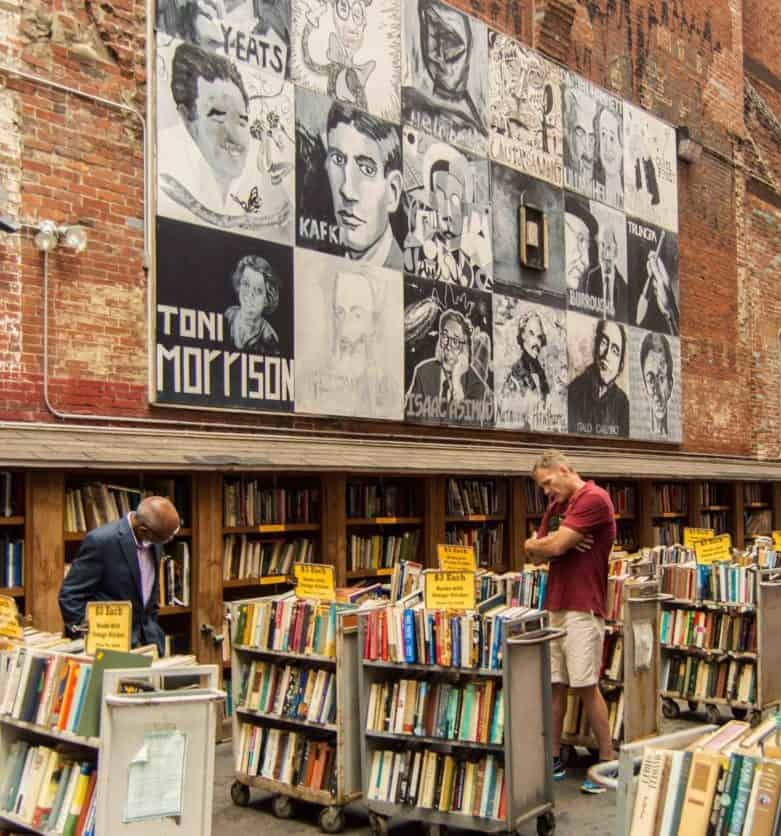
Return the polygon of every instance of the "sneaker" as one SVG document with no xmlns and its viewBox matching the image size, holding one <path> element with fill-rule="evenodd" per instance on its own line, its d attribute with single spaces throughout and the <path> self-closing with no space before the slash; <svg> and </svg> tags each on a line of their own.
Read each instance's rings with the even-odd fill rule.
<svg viewBox="0 0 781 836">
<path fill-rule="evenodd" d="M 591 794 L 595 795 L 604 793 L 606 792 L 606 788 L 587 777 L 581 786 L 581 792 L 587 794 Z"/>
<path fill-rule="evenodd" d="M 561 761 L 560 757 L 554 756 L 553 761 L 553 779 L 558 781 L 559 780 L 563 780 L 566 776 L 566 771 Z"/>
</svg>

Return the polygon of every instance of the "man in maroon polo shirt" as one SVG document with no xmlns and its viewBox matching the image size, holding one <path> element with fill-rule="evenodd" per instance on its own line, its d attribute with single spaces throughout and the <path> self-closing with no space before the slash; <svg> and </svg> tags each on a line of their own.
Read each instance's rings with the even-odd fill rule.
<svg viewBox="0 0 781 836">
<path fill-rule="evenodd" d="M 532 476 L 550 500 L 537 533 L 525 541 L 526 559 L 535 564 L 549 562 L 549 574 L 544 607 L 551 612 L 551 626 L 567 630 L 567 636 L 551 645 L 551 667 L 553 690 L 553 732 L 554 778 L 561 779 L 566 775 L 560 760 L 560 743 L 569 687 L 581 698 L 599 747 L 600 760 L 611 760 L 613 756 L 608 710 L 598 685 L 602 660 L 609 557 L 616 535 L 614 508 L 609 495 L 591 481 L 584 481 L 559 451 L 551 450 L 543 454 L 533 468 Z M 583 792 L 596 793 L 605 790 L 587 779 L 582 786 Z"/>
</svg>

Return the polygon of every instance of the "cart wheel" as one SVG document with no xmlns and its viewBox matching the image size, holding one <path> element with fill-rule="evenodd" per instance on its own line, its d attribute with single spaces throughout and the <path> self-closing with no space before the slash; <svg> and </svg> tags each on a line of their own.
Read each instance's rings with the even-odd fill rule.
<svg viewBox="0 0 781 836">
<path fill-rule="evenodd" d="M 741 721 L 745 719 L 748 713 L 747 709 L 738 707 L 732 707 L 731 712 L 734 718 L 735 719 Z"/>
<path fill-rule="evenodd" d="M 574 760 L 575 754 L 575 747 L 570 744 L 562 744 L 560 748 L 560 759 L 562 766 L 566 768 Z"/>
<path fill-rule="evenodd" d="M 386 818 L 370 811 L 369 814 L 369 818 L 370 828 L 372 836 L 387 836 L 388 830 L 388 822 Z"/>
<path fill-rule="evenodd" d="M 537 818 L 537 830 L 538 836 L 552 836 L 555 832 L 555 817 L 552 811 L 548 811 Z"/>
<path fill-rule="evenodd" d="M 275 817 L 282 819 L 288 819 L 292 817 L 293 813 L 293 805 L 292 800 L 290 797 L 283 795 L 275 795 L 272 800 L 272 812 Z"/>
<path fill-rule="evenodd" d="M 717 705 L 711 704 L 707 704 L 705 709 L 706 721 L 710 724 L 719 724 L 721 720 L 721 714 L 719 709 Z"/>
<path fill-rule="evenodd" d="M 321 830 L 325 833 L 334 834 L 339 833 L 344 829 L 345 823 L 345 818 L 343 810 L 339 807 L 331 806 L 322 809 L 319 815 L 319 823 Z"/>
<path fill-rule="evenodd" d="M 443 836 L 447 833 L 447 829 L 445 825 L 440 824 L 429 824 L 427 830 L 428 836 Z"/>
<path fill-rule="evenodd" d="M 680 715 L 680 708 L 677 702 L 669 698 L 664 698 L 662 705 L 662 714 L 667 719 L 677 719 Z"/>
<path fill-rule="evenodd" d="M 234 781 L 230 790 L 232 802 L 239 807 L 244 807 L 248 806 L 250 798 L 250 792 L 249 787 L 237 781 Z"/>
<path fill-rule="evenodd" d="M 696 712 L 699 704 L 696 700 L 688 700 L 687 703 L 689 711 L 693 713 Z"/>
<path fill-rule="evenodd" d="M 753 710 L 750 714 L 749 721 L 752 726 L 758 726 L 762 719 L 762 712 L 757 710 Z"/>
</svg>

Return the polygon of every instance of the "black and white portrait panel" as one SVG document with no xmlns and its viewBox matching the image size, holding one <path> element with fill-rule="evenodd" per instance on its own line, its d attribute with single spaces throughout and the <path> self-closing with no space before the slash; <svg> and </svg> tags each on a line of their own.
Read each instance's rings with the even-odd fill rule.
<svg viewBox="0 0 781 836">
<path fill-rule="evenodd" d="M 619 209 L 624 207 L 623 116 L 623 103 L 589 81 L 571 72 L 567 72 L 564 77 L 562 100 L 564 127 L 564 183 L 566 188 Z"/>
<path fill-rule="evenodd" d="M 400 0 L 292 0 L 292 62 L 291 77 L 296 84 L 372 113 L 380 118 L 398 123 L 400 119 L 400 76 L 401 20 Z"/>
<path fill-rule="evenodd" d="M 158 34 L 157 69 L 157 215 L 285 244 L 293 244 L 294 145 L 294 102 L 293 85 L 276 76 L 249 69 L 220 53 Z"/>
<path fill-rule="evenodd" d="M 404 320 L 405 342 L 405 416 L 408 421 L 442 424 L 488 427 L 494 425 L 494 407 L 492 357 L 492 311 L 490 294 L 406 275 Z"/>
<path fill-rule="evenodd" d="M 363 264 L 401 270 L 403 261 L 401 247 L 406 219 L 401 205 L 403 185 L 400 127 L 376 118 L 355 107 L 306 90 L 296 89 L 296 193 L 297 243 L 301 246 L 339 255 Z"/>
<path fill-rule="evenodd" d="M 158 217 L 157 224 L 156 335 L 156 383 L 159 402 L 292 412 L 294 397 L 293 274 L 293 248 Z"/>
<path fill-rule="evenodd" d="M 560 307 L 565 305 L 564 256 L 564 192 L 548 183 L 492 161 L 491 166 L 492 196 L 492 214 L 494 245 L 494 277 L 497 288 L 512 295 L 520 295 L 530 301 Z M 522 246 L 531 239 L 529 235 L 522 235 L 522 217 L 528 226 L 537 219 L 536 248 L 542 255 L 541 259 L 522 259 Z"/>
<path fill-rule="evenodd" d="M 590 201 L 583 197 L 567 193 L 565 199 L 565 247 L 568 308 L 588 313 L 598 317 L 627 322 L 629 307 L 629 296 L 627 258 L 626 222 L 624 214 L 596 201 Z"/>
<path fill-rule="evenodd" d="M 491 30 L 489 34 L 490 66 L 489 82 L 490 146 L 491 158 L 523 172 L 560 186 L 562 182 L 562 129 L 561 92 L 562 70 L 556 65 L 511 38 Z"/>
<path fill-rule="evenodd" d="M 338 257 L 296 248 L 295 267 L 298 283 L 295 302 L 296 341 L 296 412 L 400 420 L 403 414 L 404 357 L 402 276 L 399 272 L 350 262 Z"/>
<path fill-rule="evenodd" d="M 567 328 L 569 371 L 568 401 L 569 431 L 574 433 L 625 438 L 629 436 L 630 424 L 630 410 L 628 393 L 629 367 L 629 330 L 626 324 L 567 311 Z"/>
<path fill-rule="evenodd" d="M 404 202 L 407 214 L 407 227 L 404 240 L 404 268 L 406 272 L 443 282 L 476 289 L 491 290 L 493 283 L 493 262 L 488 161 L 469 154 L 409 126 L 403 126 Z"/>
<path fill-rule="evenodd" d="M 239 65 L 262 70 L 275 75 L 284 80 L 288 75 L 290 36 L 290 0 L 156 0 L 156 30 L 172 37 L 187 41 L 209 51 L 218 52 L 232 59 Z"/>
<path fill-rule="evenodd" d="M 678 338 L 630 327 L 631 438 L 678 443 L 682 440 L 682 411 L 680 342 Z"/>
<path fill-rule="evenodd" d="M 677 151 L 675 129 L 671 126 L 641 109 L 627 103 L 624 107 L 624 132 L 625 144 L 624 167 L 625 191 L 625 209 L 628 215 L 677 233 L 678 229 Z"/>
<path fill-rule="evenodd" d="M 486 25 L 439 0 L 405 0 L 402 4 L 403 41 L 402 52 L 402 116 L 404 122 L 450 144 L 457 145 L 485 157 L 488 150 L 487 104 L 488 72 L 488 38 Z"/>
<path fill-rule="evenodd" d="M 496 389 L 496 427 L 528 431 L 567 432 L 568 424 L 567 401 L 568 373 L 566 325 L 566 315 L 563 311 L 531 303 L 512 297 L 493 294 L 494 355 L 494 377 Z"/>
<path fill-rule="evenodd" d="M 648 225 L 628 218 L 626 222 L 628 254 L 628 266 L 630 278 L 630 324 L 649 330 L 676 336 L 680 333 L 679 296 L 679 256 L 677 235 L 660 227 Z"/>
</svg>

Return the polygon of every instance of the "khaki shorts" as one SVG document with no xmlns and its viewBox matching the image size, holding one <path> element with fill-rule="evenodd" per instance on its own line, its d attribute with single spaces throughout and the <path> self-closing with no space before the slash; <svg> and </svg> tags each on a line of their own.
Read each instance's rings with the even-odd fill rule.
<svg viewBox="0 0 781 836">
<path fill-rule="evenodd" d="M 566 636 L 551 643 L 551 681 L 555 684 L 565 684 L 575 688 L 591 686 L 598 683 L 602 662 L 604 638 L 604 620 L 591 613 L 576 611 L 554 611 L 549 614 L 551 627 L 568 631 Z"/>
</svg>

